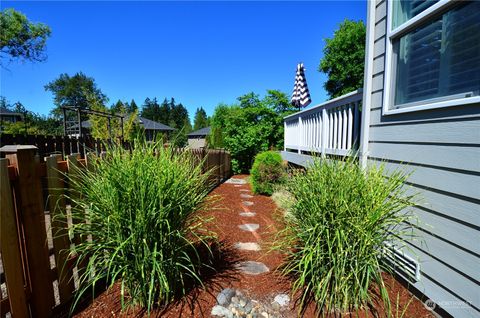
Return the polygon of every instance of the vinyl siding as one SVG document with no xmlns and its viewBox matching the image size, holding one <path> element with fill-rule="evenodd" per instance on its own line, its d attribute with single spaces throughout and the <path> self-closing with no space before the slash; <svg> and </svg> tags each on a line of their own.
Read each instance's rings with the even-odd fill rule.
<svg viewBox="0 0 480 318">
<path fill-rule="evenodd" d="M 383 108 L 387 9 L 387 1 L 377 1 L 375 15 L 374 57 L 368 62 L 373 64 L 372 88 L 368 155 L 370 164 L 378 165 L 383 162 L 387 169 L 402 169 L 412 173 L 408 181 L 408 193 L 417 193 L 419 202 L 414 211 L 417 221 L 413 231 L 420 238 L 406 243 L 411 250 L 405 252 L 419 261 L 421 268 L 421 279 L 413 286 L 435 302 L 446 304 L 442 308 L 455 317 L 480 317 L 480 121 L 480 105 L 461 106 L 391 115 L 383 115 Z M 451 302 L 468 301 L 472 306 L 456 306 Z"/>
</svg>

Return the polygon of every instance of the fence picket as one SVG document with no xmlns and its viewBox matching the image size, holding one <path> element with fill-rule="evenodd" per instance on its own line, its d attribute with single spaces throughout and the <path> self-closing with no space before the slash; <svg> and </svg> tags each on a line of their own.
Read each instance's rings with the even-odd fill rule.
<svg viewBox="0 0 480 318">
<path fill-rule="evenodd" d="M 26 249 L 28 260 L 28 270 L 30 278 L 32 296 L 31 303 L 32 315 L 35 317 L 46 317 L 50 316 L 54 305 L 54 299 L 52 279 L 48 251 L 43 202 L 42 188 L 37 168 L 38 164 L 35 161 L 35 155 L 36 147 L 32 146 L 17 146 L 16 153 L 6 155 L 12 164 L 16 167 L 18 176 L 16 190 L 16 197 L 20 197 L 21 206 L 19 207 L 20 215 L 23 221 L 24 234 L 26 243 Z"/>
<path fill-rule="evenodd" d="M 67 156 L 68 172 L 70 180 L 79 180 L 80 176 L 79 177 L 81 166 L 78 160 L 79 158 L 79 154 L 75 154 Z M 69 195 L 72 200 L 70 201 L 71 207 L 72 212 L 77 208 L 74 201 L 78 199 L 79 193 L 77 188 L 75 184 L 69 184 Z M 81 262 L 77 262 L 77 271 L 80 278 L 84 273 L 87 262 L 86 258 Z M 87 220 L 85 215 L 85 219 L 81 220 L 77 218 L 72 218 L 73 224 L 78 224 Z M 81 243 L 82 238 L 78 236 L 73 238 L 75 244 Z"/>
<path fill-rule="evenodd" d="M 53 240 L 55 259 L 58 277 L 58 287 L 61 302 L 65 302 L 70 299 L 75 288 L 74 283 L 72 278 L 73 272 L 67 263 L 70 241 L 68 235 L 68 225 L 65 217 L 66 207 L 64 197 L 64 183 L 62 179 L 62 175 L 59 170 L 58 163 L 62 156 L 59 155 L 53 155 L 46 158 L 48 191 L 49 195 L 48 200 L 48 205 L 51 217 L 52 236 Z"/>
<path fill-rule="evenodd" d="M 10 312 L 13 317 L 28 317 L 28 310 L 25 292 L 24 290 L 25 282 L 23 274 L 19 238 L 16 223 L 16 219 L 8 170 L 8 159 L 0 159 L 0 195 L 2 204 L 0 206 L 1 219 L 0 226 L 0 248 L 8 295 L 8 299 L 10 304 Z"/>
</svg>

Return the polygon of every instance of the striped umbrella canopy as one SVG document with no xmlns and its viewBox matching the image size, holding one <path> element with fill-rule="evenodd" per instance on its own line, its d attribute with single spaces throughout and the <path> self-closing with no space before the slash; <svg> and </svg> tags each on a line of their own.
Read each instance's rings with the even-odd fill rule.
<svg viewBox="0 0 480 318">
<path fill-rule="evenodd" d="M 291 100 L 291 104 L 299 108 L 300 109 L 309 105 L 311 102 L 310 94 L 308 88 L 305 75 L 305 68 L 303 63 L 298 63 L 297 68 L 294 87 Z"/>
</svg>

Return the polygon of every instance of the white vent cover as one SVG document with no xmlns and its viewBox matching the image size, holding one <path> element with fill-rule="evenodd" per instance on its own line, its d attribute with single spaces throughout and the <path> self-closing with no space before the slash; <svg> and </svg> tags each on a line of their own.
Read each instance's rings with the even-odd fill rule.
<svg viewBox="0 0 480 318">
<path fill-rule="evenodd" d="M 384 256 L 387 261 L 392 265 L 393 269 L 401 274 L 406 278 L 413 282 L 417 282 L 420 281 L 420 264 L 416 260 L 409 256 L 403 251 L 397 248 L 389 243 L 385 243 L 384 252 Z"/>
</svg>

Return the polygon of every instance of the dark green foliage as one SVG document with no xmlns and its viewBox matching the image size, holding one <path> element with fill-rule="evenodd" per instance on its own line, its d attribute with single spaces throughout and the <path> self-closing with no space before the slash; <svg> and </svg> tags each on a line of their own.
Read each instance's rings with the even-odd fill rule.
<svg viewBox="0 0 480 318">
<path fill-rule="evenodd" d="M 284 182 L 285 176 L 285 169 L 282 163 L 282 157 L 278 152 L 272 151 L 266 151 L 256 155 L 252 168 L 250 171 L 250 180 L 254 193 L 261 194 L 271 195 L 274 191 L 275 186 Z"/>
<path fill-rule="evenodd" d="M 134 100 L 133 98 L 131 101 L 131 102 L 126 104 L 127 112 L 130 113 L 135 113 L 133 112 L 138 111 L 138 107 L 135 101 Z"/>
<path fill-rule="evenodd" d="M 0 11 L 0 55 L 2 58 L 2 65 L 3 63 L 3 58 L 8 56 L 11 60 L 16 59 L 21 59 L 29 61 L 43 61 L 47 58 L 45 52 L 46 46 L 46 39 L 50 36 L 51 32 L 50 28 L 46 25 L 41 23 L 34 23 L 28 20 L 24 14 L 13 9 L 10 8 Z"/>
<path fill-rule="evenodd" d="M 165 98 L 161 104 L 158 103 L 156 98 L 151 99 L 147 97 L 141 110 L 141 116 L 154 121 L 162 123 L 176 129 L 170 136 L 170 142 L 177 147 L 184 147 L 187 143 L 187 134 L 191 132 L 192 129 L 189 117 L 188 110 L 180 103 L 176 103 L 173 97 L 169 101 Z"/>
<path fill-rule="evenodd" d="M 291 111 L 283 111 L 286 109 L 285 100 L 289 101 L 287 95 L 278 91 L 269 90 L 266 97 L 261 100 L 258 94 L 250 93 L 242 96 L 238 98 L 239 104 L 230 106 L 226 105 L 220 105 L 216 108 L 211 121 L 212 130 L 209 139 L 209 145 L 216 148 L 225 148 L 232 154 L 232 168 L 235 173 L 247 173 L 252 166 L 255 155 L 260 152 L 272 149 L 279 149 L 283 148 L 283 116 L 287 115 Z"/>
<path fill-rule="evenodd" d="M 103 105 L 108 101 L 108 99 L 97 86 L 94 79 L 85 75 L 84 73 L 80 72 L 72 76 L 65 73 L 62 74 L 56 79 L 44 86 L 45 90 L 51 92 L 54 96 L 54 103 L 56 107 L 52 110 L 52 114 L 58 118 L 62 115 L 61 106 L 67 106 L 85 108 L 89 108 L 89 99 L 93 98 Z"/>
<path fill-rule="evenodd" d="M 22 134 L 39 135 L 59 135 L 63 134 L 62 124 L 56 119 L 50 116 L 45 116 L 29 111 L 19 102 L 12 104 L 10 104 L 4 96 L 0 96 L 0 107 L 5 108 L 17 113 L 23 114 L 23 120 L 15 123 L 9 122 L 1 122 L 0 124 L 2 133 L 18 135 Z"/>
<path fill-rule="evenodd" d="M 194 120 L 194 124 L 193 129 L 194 131 L 198 130 L 202 128 L 208 127 L 208 119 L 207 115 L 205 111 L 202 107 L 198 108 L 197 108 L 195 113 Z"/>
<path fill-rule="evenodd" d="M 75 195 L 70 197 L 72 201 L 73 235 L 81 237 L 92 237 L 91 241 L 86 239 L 72 248 L 71 253 L 79 255 L 78 263 L 88 261 L 88 265 L 80 277 L 80 292 L 77 297 L 104 278 L 110 287 L 119 280 L 122 290 L 122 304 L 143 306 L 149 310 L 155 305 L 163 305 L 169 303 L 174 297 L 185 295 L 188 291 L 187 287 L 194 282 L 201 283 L 199 273 L 204 261 L 209 262 L 211 253 L 208 244 L 213 237 L 203 226 L 206 220 L 201 219 L 194 213 L 205 207 L 207 194 L 209 190 L 208 175 L 201 173 L 202 167 L 190 152 L 178 153 L 171 149 L 163 147 L 162 143 L 146 143 L 136 139 L 132 152 L 120 146 L 113 146 L 109 148 L 105 159 L 94 161 L 92 170 L 78 170 L 79 177 L 67 175 Z"/>
<path fill-rule="evenodd" d="M 295 198 L 286 220 L 287 226 L 280 236 L 278 247 L 283 251 L 288 251 L 288 256 L 283 269 L 283 274 L 294 277 L 293 290 L 302 292 L 301 306 L 311 297 L 325 313 L 336 311 L 353 311 L 372 303 L 372 287 L 377 285 L 388 312 L 389 300 L 380 272 L 391 269 L 382 259 L 386 251 L 384 243 L 398 243 L 398 237 L 408 238 L 412 233 L 408 225 L 412 220 L 409 208 L 413 205 L 412 197 L 405 194 L 404 185 L 407 175 L 399 171 L 389 171 L 387 179 L 383 165 L 370 167 L 365 171 L 353 160 L 342 161 L 329 159 L 322 161 L 318 160 L 304 172 L 298 172 L 286 184 L 286 190 Z"/>
<path fill-rule="evenodd" d="M 359 88 L 363 87 L 365 51 L 366 31 L 365 24 L 361 21 L 356 22 L 346 19 L 334 33 L 334 37 L 330 39 L 326 39 L 326 44 L 323 51 L 324 55 L 320 63 L 319 71 L 326 73 L 328 75 L 328 79 L 324 86 L 328 93 L 331 99 L 353 91 Z"/>
</svg>

